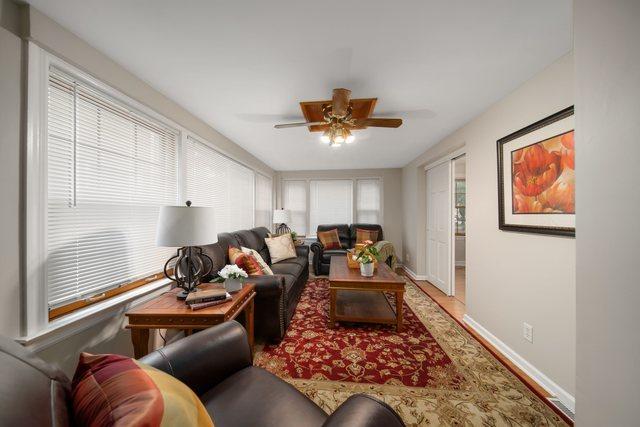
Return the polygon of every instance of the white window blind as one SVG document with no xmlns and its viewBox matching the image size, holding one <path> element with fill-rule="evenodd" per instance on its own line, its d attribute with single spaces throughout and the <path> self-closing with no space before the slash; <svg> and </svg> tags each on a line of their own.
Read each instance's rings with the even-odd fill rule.
<svg viewBox="0 0 640 427">
<path fill-rule="evenodd" d="M 379 179 L 357 179 L 357 191 L 356 220 L 358 223 L 381 224 L 381 183 Z"/>
<path fill-rule="evenodd" d="M 271 220 L 273 207 L 272 200 L 273 202 L 273 188 L 272 179 L 256 172 L 255 177 L 256 177 L 255 184 L 256 188 L 255 195 L 255 227 L 261 226 L 270 229 L 272 228 Z"/>
<path fill-rule="evenodd" d="M 336 223 L 348 224 L 352 223 L 353 215 L 353 180 L 314 180 L 310 182 L 310 216 L 311 230 L 315 233 L 319 224 L 338 224 Z"/>
<path fill-rule="evenodd" d="M 49 75 L 47 113 L 47 149 L 46 281 L 49 307 L 53 308 L 106 291 L 161 271 L 173 249 L 155 247 L 156 223 L 160 206 L 176 204 L 177 198 L 177 132 L 144 116 L 73 76 L 51 67 Z"/>
<path fill-rule="evenodd" d="M 215 208 L 215 225 L 218 233 L 252 228 L 254 220 L 254 172 L 248 168 L 223 155 L 207 144 L 189 136 L 185 148 L 185 171 L 186 188 L 185 201 L 190 200 L 194 206 L 205 206 Z"/>
<path fill-rule="evenodd" d="M 301 235 L 305 235 L 312 231 L 307 230 L 307 181 L 287 181 L 282 182 L 283 200 L 283 208 L 291 211 L 291 223 L 287 225 L 294 231 Z"/>
</svg>

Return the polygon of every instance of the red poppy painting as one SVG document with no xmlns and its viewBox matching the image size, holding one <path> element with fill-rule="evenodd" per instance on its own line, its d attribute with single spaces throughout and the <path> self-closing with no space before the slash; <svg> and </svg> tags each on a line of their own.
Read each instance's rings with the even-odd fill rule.
<svg viewBox="0 0 640 427">
<path fill-rule="evenodd" d="M 499 229 L 505 231 L 571 236 L 575 236 L 575 190 L 576 186 L 575 169 L 575 159 L 574 114 L 573 107 L 569 107 L 498 140 L 497 145 L 498 163 Z"/>
<path fill-rule="evenodd" d="M 575 214 L 574 131 L 572 130 L 562 134 L 511 152 L 512 186 L 512 214 Z"/>
</svg>

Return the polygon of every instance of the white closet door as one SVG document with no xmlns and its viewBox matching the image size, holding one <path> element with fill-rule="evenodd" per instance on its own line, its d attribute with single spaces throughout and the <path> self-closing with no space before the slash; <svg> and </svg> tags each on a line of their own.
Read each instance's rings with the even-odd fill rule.
<svg viewBox="0 0 640 427">
<path fill-rule="evenodd" d="M 427 276 L 429 281 L 448 295 L 452 295 L 451 284 L 451 231 L 452 227 L 451 174 L 451 162 L 448 161 L 427 171 Z"/>
</svg>

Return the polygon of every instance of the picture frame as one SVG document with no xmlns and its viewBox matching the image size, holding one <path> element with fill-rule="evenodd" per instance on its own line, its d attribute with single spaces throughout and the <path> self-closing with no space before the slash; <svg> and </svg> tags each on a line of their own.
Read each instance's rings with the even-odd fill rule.
<svg viewBox="0 0 640 427">
<path fill-rule="evenodd" d="M 575 172 L 574 107 L 570 106 L 560 111 L 506 136 L 497 141 L 498 203 L 499 229 L 505 231 L 575 237 Z"/>
</svg>

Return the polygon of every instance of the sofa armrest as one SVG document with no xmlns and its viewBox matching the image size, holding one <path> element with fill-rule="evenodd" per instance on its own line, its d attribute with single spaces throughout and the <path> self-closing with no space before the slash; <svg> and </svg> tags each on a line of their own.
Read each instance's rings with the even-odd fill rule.
<svg viewBox="0 0 640 427">
<path fill-rule="evenodd" d="M 327 427 L 336 427 L 340 426 L 361 427 L 403 427 L 404 423 L 392 408 L 385 403 L 367 395 L 361 394 L 357 394 L 350 397 L 332 413 L 322 426 Z"/>
<path fill-rule="evenodd" d="M 279 297 L 284 291 L 284 281 L 283 277 L 275 275 L 262 275 L 258 276 L 250 276 L 246 282 L 255 284 L 256 298 L 260 299 L 266 297 Z"/>
<path fill-rule="evenodd" d="M 204 330 L 179 340 L 159 349 L 140 359 L 140 362 L 147 364 L 170 374 L 190 387 L 196 394 L 201 395 L 231 375 L 253 364 L 246 331 L 237 321 L 229 321 Z"/>
<path fill-rule="evenodd" d="M 322 253 L 324 249 L 324 246 L 318 241 L 314 242 L 310 245 L 310 250 L 315 253 L 320 252 L 318 253 Z"/>
<path fill-rule="evenodd" d="M 309 254 L 309 247 L 310 246 L 306 245 L 295 246 L 297 256 L 302 256 L 308 258 Z"/>
</svg>

